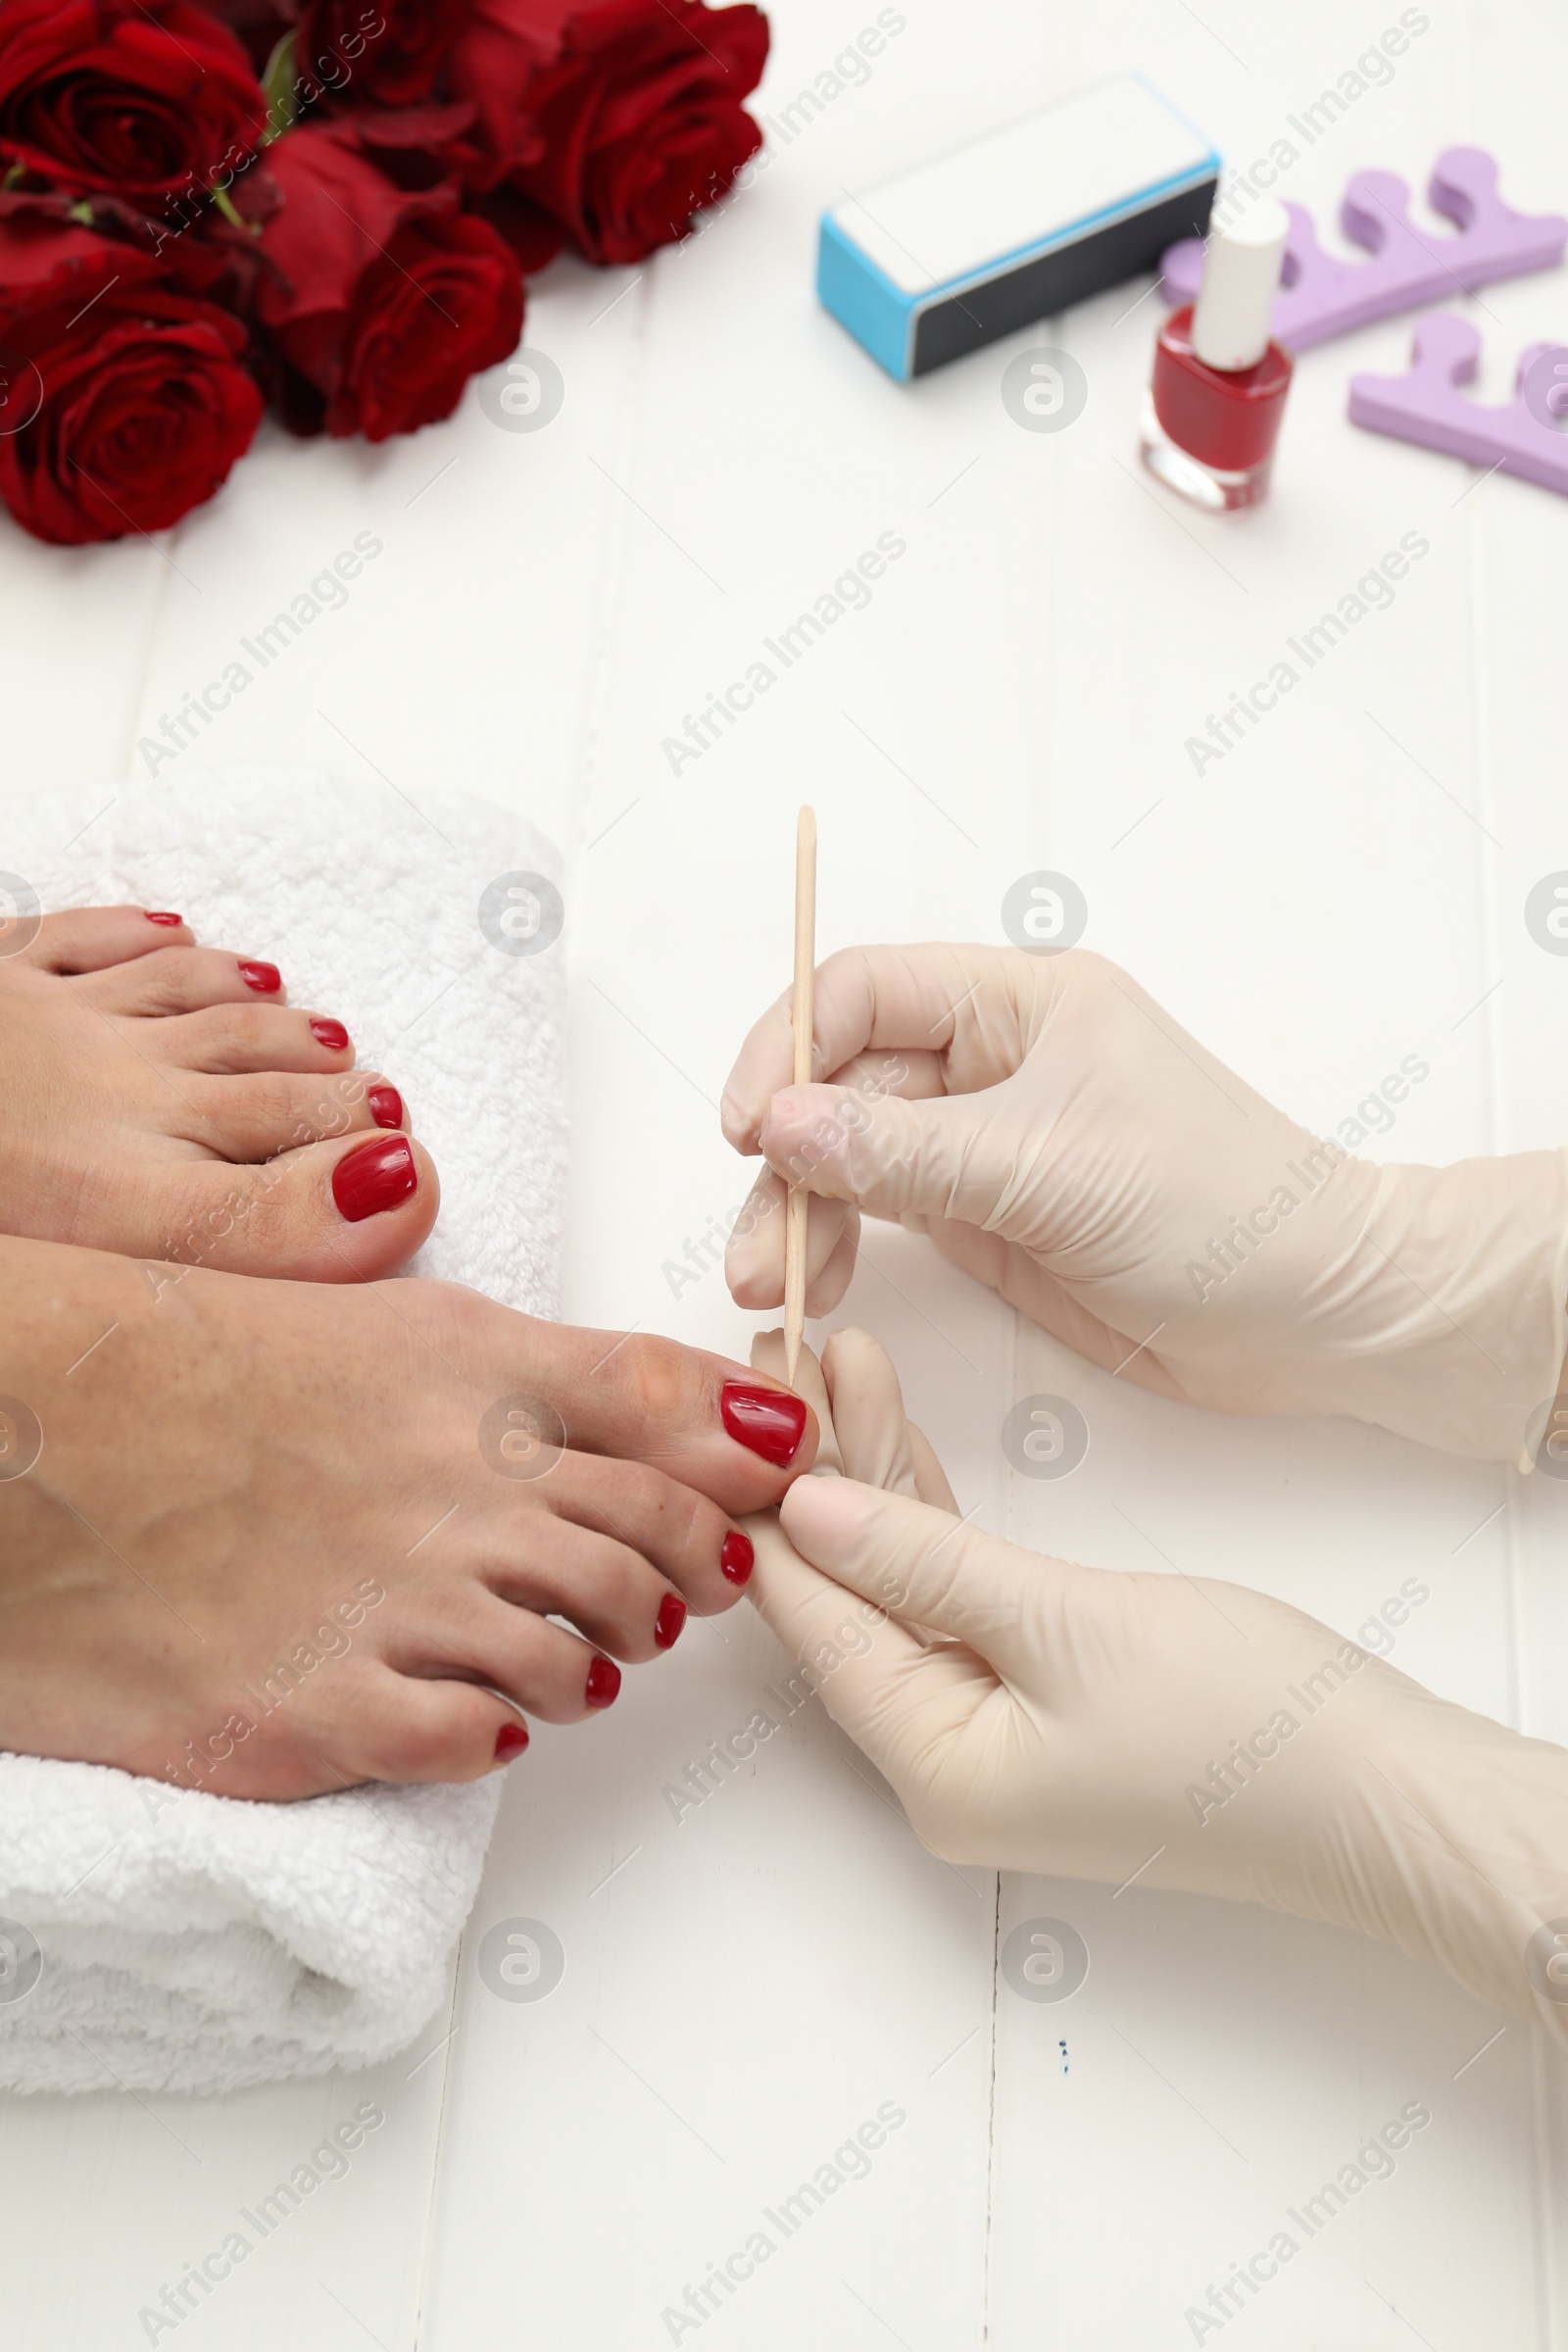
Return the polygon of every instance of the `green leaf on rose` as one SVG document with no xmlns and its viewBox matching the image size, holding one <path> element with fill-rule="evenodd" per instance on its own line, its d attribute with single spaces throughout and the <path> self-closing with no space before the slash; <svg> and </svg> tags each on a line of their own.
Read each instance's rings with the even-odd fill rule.
<svg viewBox="0 0 1568 2352">
<path fill-rule="evenodd" d="M 224 220 L 232 226 L 257 237 L 262 234 L 261 222 L 247 222 L 234 204 L 225 187 L 216 186 L 211 191 L 213 204 Z"/>
<path fill-rule="evenodd" d="M 268 126 L 261 143 L 265 146 L 293 126 L 297 119 L 298 109 L 295 87 L 297 27 L 289 30 L 277 41 L 269 59 L 261 86 L 267 102 Z"/>
</svg>

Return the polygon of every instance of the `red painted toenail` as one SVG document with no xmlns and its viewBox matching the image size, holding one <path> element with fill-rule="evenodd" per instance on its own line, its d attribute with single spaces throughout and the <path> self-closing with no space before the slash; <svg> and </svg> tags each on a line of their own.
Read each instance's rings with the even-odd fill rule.
<svg viewBox="0 0 1568 2352">
<path fill-rule="evenodd" d="M 381 1128 L 396 1129 L 402 1126 L 405 1114 L 403 1101 L 397 1089 L 389 1085 L 368 1089 L 367 1102 L 375 1123 Z"/>
<path fill-rule="evenodd" d="M 495 1761 L 500 1764 L 508 1764 L 525 1750 L 529 1743 L 529 1734 L 519 1723 L 507 1723 L 498 1733 L 495 1747 Z"/>
<path fill-rule="evenodd" d="M 336 1162 L 330 1184 L 338 1210 L 347 1221 L 358 1222 L 395 1207 L 417 1192 L 417 1170 L 411 1145 L 402 1135 L 363 1144 Z"/>
<path fill-rule="evenodd" d="M 265 960 L 249 959 L 238 959 L 238 970 L 246 985 L 257 993 L 277 993 L 281 987 L 281 976 L 278 966 Z"/>
<path fill-rule="evenodd" d="M 617 1695 L 621 1681 L 620 1668 L 612 1661 L 602 1656 L 595 1656 L 589 1667 L 586 1685 L 586 1702 L 590 1708 L 603 1709 L 612 1704 Z"/>
<path fill-rule="evenodd" d="M 721 1546 L 720 1560 L 721 1570 L 727 1580 L 738 1587 L 744 1586 L 750 1579 L 755 1561 L 755 1550 L 751 1540 L 742 1531 L 730 1531 L 726 1536 Z"/>
<path fill-rule="evenodd" d="M 804 1401 L 790 1393 L 733 1380 L 725 1383 L 721 1392 L 721 1417 L 727 1434 L 776 1467 L 787 1465 L 798 1451 L 805 1432 L 808 1408 Z"/>
<path fill-rule="evenodd" d="M 667 1593 L 662 1601 L 656 1621 L 655 1636 L 657 1647 L 666 1650 L 673 1646 L 681 1632 L 687 1616 L 687 1604 L 675 1593 Z"/>
<path fill-rule="evenodd" d="M 145 919 L 154 924 L 164 927 L 180 927 L 184 921 L 180 913 L 163 910 L 145 910 Z"/>
<path fill-rule="evenodd" d="M 313 1035 L 320 1046 L 331 1052 L 338 1053 L 347 1050 L 350 1043 L 349 1034 L 342 1023 L 330 1017 L 319 1017 L 311 1019 L 309 1024 Z"/>
</svg>

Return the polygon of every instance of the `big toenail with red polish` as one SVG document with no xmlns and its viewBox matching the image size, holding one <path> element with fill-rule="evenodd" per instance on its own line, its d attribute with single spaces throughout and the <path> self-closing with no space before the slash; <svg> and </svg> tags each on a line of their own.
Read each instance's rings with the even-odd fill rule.
<svg viewBox="0 0 1568 2352">
<path fill-rule="evenodd" d="M 281 987 L 281 975 L 278 967 L 270 962 L 255 959 L 238 959 L 238 970 L 246 985 L 256 993 L 277 993 Z"/>
<path fill-rule="evenodd" d="M 617 1695 L 621 1682 L 620 1668 L 611 1660 L 602 1656 L 595 1656 L 589 1667 L 586 1684 L 586 1702 L 590 1708 L 603 1709 L 612 1704 Z"/>
<path fill-rule="evenodd" d="M 721 1546 L 720 1559 L 721 1570 L 727 1580 L 738 1587 L 744 1586 L 750 1579 L 756 1559 L 753 1543 L 743 1532 L 732 1530 L 725 1537 Z"/>
<path fill-rule="evenodd" d="M 525 1750 L 529 1743 L 529 1734 L 520 1724 L 510 1723 L 503 1726 L 497 1736 L 495 1747 L 495 1761 L 500 1764 L 508 1764 Z"/>
<path fill-rule="evenodd" d="M 346 1221 L 357 1223 L 395 1207 L 417 1192 L 417 1171 L 412 1148 L 406 1137 L 400 1135 L 364 1144 L 338 1160 L 332 1172 L 331 1187 L 337 1208 Z"/>
<path fill-rule="evenodd" d="M 154 924 L 163 927 L 181 927 L 184 918 L 179 913 L 166 910 L 144 910 L 146 920 Z"/>
<path fill-rule="evenodd" d="M 805 1433 L 808 1409 L 804 1400 L 788 1393 L 734 1380 L 724 1383 L 720 1398 L 722 1424 L 731 1437 L 773 1465 L 784 1466 L 794 1459 Z"/>
<path fill-rule="evenodd" d="M 669 1593 L 662 1598 L 656 1621 L 655 1638 L 657 1646 L 663 1651 L 671 1648 L 680 1634 L 687 1616 L 687 1605 L 677 1594 Z"/>
<path fill-rule="evenodd" d="M 312 1018 L 309 1024 L 314 1037 L 322 1048 L 335 1053 L 345 1051 L 350 1043 L 349 1034 L 342 1023 L 330 1017 Z"/>
<path fill-rule="evenodd" d="M 376 1126 L 387 1129 L 396 1129 L 402 1126 L 404 1118 L 404 1103 L 397 1089 L 388 1085 L 368 1089 L 366 1100 Z"/>
</svg>

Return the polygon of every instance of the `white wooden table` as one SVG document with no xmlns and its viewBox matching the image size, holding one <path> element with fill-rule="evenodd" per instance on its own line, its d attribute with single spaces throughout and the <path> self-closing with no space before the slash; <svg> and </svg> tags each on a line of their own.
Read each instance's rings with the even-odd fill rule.
<svg viewBox="0 0 1568 2352">
<path fill-rule="evenodd" d="M 64 554 L 0 530 L 8 789 L 144 772 L 136 743 L 365 528 L 386 553 L 183 760 L 293 760 L 420 790 L 474 789 L 532 814 L 568 850 L 576 1129 L 568 1314 L 745 1352 L 745 1329 L 714 1273 L 673 1300 L 661 1266 L 744 1193 L 712 1107 L 742 1027 L 786 978 L 790 819 L 807 793 L 822 817 L 821 940 L 997 937 L 1007 884 L 1046 865 L 1081 883 L 1092 944 L 1121 960 L 1248 1078 L 1328 1133 L 1408 1054 L 1432 1064 L 1384 1148 L 1420 1158 L 1559 1142 L 1568 1131 L 1561 1013 L 1568 969 L 1525 933 L 1526 890 L 1568 860 L 1560 761 L 1562 505 L 1545 493 L 1353 430 L 1343 419 L 1348 372 L 1402 366 L 1409 326 L 1395 320 L 1306 356 L 1295 385 L 1270 507 L 1219 525 L 1174 506 L 1136 469 L 1134 436 L 1158 303 L 1135 285 L 900 390 L 814 305 L 815 218 L 850 188 L 1106 72 L 1138 64 L 1246 162 L 1398 18 L 1394 2 L 1262 15 L 1232 0 L 1046 11 L 1026 0 L 908 0 L 906 27 L 686 250 L 606 276 L 564 263 L 531 295 L 526 338 L 562 369 L 566 400 L 546 430 L 498 430 L 471 392 L 451 424 L 376 450 L 265 438 L 216 503 L 163 542 Z M 0 2327 L 25 2352 L 110 2352 L 148 2340 L 136 2314 L 364 2099 L 387 2125 L 178 2331 L 181 2346 L 383 2352 L 634 2352 L 677 2340 L 754 2352 L 1177 2347 L 1198 2339 L 1185 2316 L 1407 2101 L 1432 2125 L 1216 2336 L 1270 2352 L 1568 2345 L 1566 2074 L 1533 2036 L 1387 1951 L 1242 1908 L 953 1870 L 926 1855 L 858 1756 L 811 1705 L 701 1809 L 674 1820 L 661 1788 L 755 1707 L 781 1655 L 746 1609 L 690 1634 L 593 1732 L 542 1736 L 514 1774 L 447 2015 L 408 2057 L 371 2074 L 210 2102 L 97 2096 L 5 2106 Z M 1093 1373 L 898 1233 L 874 1232 L 846 1308 L 895 1349 L 913 1404 L 986 1526 L 1105 1565 L 1199 1568 L 1269 1588 L 1350 1629 L 1411 1574 L 1433 1589 L 1396 1655 L 1438 1690 L 1544 1735 L 1568 1739 L 1567 1492 L 1346 1425 L 1242 1424 L 1180 1409 Z M 1326 218 L 1351 169 L 1382 164 L 1418 182 L 1451 140 L 1493 145 L 1521 209 L 1561 209 L 1568 20 L 1541 0 L 1433 2 L 1428 27 L 1281 183 Z M 1197 778 L 1183 744 L 1409 531 L 1431 552 L 1243 745 Z M 885 532 L 907 553 L 719 742 L 673 776 L 662 742 Z M 776 116 L 876 16 L 871 1 L 780 0 L 763 104 Z M 1012 1478 L 998 1434 L 1015 1396 L 1071 1395 L 1093 1431 L 1083 1468 L 1055 1485 Z M 1032 343 L 1068 348 L 1089 379 L 1086 414 L 1055 436 L 1019 430 L 998 397 L 1003 367 Z M 1500 397 L 1524 343 L 1568 332 L 1568 274 L 1487 289 L 1483 396 Z M 997 1965 L 1013 1924 L 1065 1917 L 1090 1948 L 1089 1981 L 1060 2006 L 1019 1999 Z M 522 1916 L 550 1924 L 567 1960 L 548 2000 L 503 2001 L 477 1973 L 482 1933 Z M 906 2120 L 789 2237 L 765 2219 L 879 2111 Z M 775 2250 L 689 2330 L 662 2316 L 761 2230 Z"/>
</svg>

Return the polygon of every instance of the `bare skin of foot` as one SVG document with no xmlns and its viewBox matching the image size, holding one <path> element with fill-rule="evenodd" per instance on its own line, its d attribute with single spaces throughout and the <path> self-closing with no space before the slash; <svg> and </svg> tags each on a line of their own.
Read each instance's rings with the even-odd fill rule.
<svg viewBox="0 0 1568 2352">
<path fill-rule="evenodd" d="M 434 1224 L 440 1194 L 433 1163 L 410 1135 L 403 1098 L 384 1077 L 355 1069 L 353 1040 L 332 1016 L 290 1007 L 275 964 L 198 946 L 176 912 L 121 906 L 48 915 L 0 938 L 0 1232 L 280 1279 L 356 1283 L 391 1273 L 408 1261 Z"/>
<path fill-rule="evenodd" d="M 575 1330 L 517 1315 L 455 1285 L 408 1281 L 347 1289 L 140 1266 L 109 1253 L 4 1238 L 0 1263 L 0 1747 L 104 1764 L 230 1796 L 290 1799 L 367 1782 L 470 1781 L 506 1763 L 527 1743 L 522 1713 L 568 1725 L 604 1709 L 620 1686 L 616 1661 L 644 1663 L 674 1643 L 688 1610 L 711 1615 L 733 1604 L 751 1572 L 751 1545 L 733 1519 L 774 1502 L 814 1456 L 817 1426 L 805 1403 L 761 1374 L 658 1340 Z"/>
</svg>

